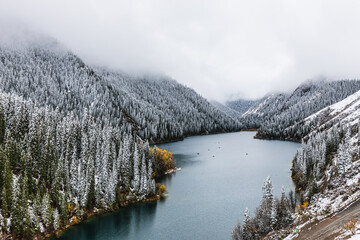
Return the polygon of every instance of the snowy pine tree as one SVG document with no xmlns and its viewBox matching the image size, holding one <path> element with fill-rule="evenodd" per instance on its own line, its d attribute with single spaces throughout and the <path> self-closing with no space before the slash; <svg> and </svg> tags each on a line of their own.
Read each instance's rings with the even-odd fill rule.
<svg viewBox="0 0 360 240">
<path fill-rule="evenodd" d="M 246 208 L 245 211 L 243 221 L 243 225 L 242 238 L 240 239 L 246 240 L 250 240 L 254 238 L 252 222 L 252 220 L 250 216 L 250 213 L 248 208 Z"/>
<path fill-rule="evenodd" d="M 256 220 L 254 221 L 258 222 L 259 226 L 259 235 L 263 235 L 271 231 L 271 216 L 273 201 L 273 187 L 272 182 L 270 176 L 265 180 L 262 190 L 263 190 L 263 196 L 260 205 L 257 210 L 256 216 Z"/>
<path fill-rule="evenodd" d="M 41 205 L 41 214 L 44 225 L 47 228 L 51 226 L 52 222 L 52 209 L 51 207 L 49 194 L 46 192 L 43 197 Z"/>
</svg>

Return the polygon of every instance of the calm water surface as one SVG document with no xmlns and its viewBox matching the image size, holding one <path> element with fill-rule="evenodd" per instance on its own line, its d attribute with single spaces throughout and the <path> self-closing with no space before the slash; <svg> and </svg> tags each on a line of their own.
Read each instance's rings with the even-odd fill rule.
<svg viewBox="0 0 360 240">
<path fill-rule="evenodd" d="M 240 132 L 224 134 L 190 137 L 180 142 L 157 145 L 174 153 L 178 165 L 182 170 L 161 180 L 170 193 L 166 200 L 151 203 L 141 204 L 121 210 L 117 212 L 93 218 L 68 230 L 60 239 L 65 240 L 107 240 L 114 239 L 137 240 L 202 239 L 230 239 L 230 233 L 237 220 L 241 220 L 246 206 L 253 213 L 261 198 L 263 182 L 269 174 L 273 181 L 276 196 L 280 194 L 282 184 L 287 190 L 292 187 L 290 172 L 291 162 L 300 144 L 290 142 L 261 140 L 252 139 L 256 132 Z"/>
</svg>

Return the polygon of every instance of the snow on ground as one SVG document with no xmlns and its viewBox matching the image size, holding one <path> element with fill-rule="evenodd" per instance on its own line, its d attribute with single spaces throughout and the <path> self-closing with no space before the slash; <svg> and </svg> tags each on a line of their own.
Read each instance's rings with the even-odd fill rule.
<svg viewBox="0 0 360 240">
<path fill-rule="evenodd" d="M 328 177 L 327 182 L 333 186 L 320 193 L 315 194 L 312 198 L 309 207 L 301 212 L 294 215 L 295 221 L 295 225 L 293 228 L 294 233 L 291 234 L 285 239 L 290 240 L 295 238 L 298 236 L 297 231 L 302 231 L 300 230 L 311 221 L 307 220 L 309 216 L 313 220 L 315 219 L 320 221 L 333 214 L 335 215 L 352 204 L 354 202 L 360 198 L 360 160 L 351 163 L 351 165 L 346 172 L 344 177 Z M 351 149 L 354 153 L 358 151 L 358 147 L 357 143 L 358 139 L 358 134 L 356 134 L 350 139 L 351 143 Z M 360 218 L 357 227 L 357 234 L 350 239 L 360 239 Z M 349 231 L 342 230 L 342 238 L 336 238 L 339 239 L 343 239 L 353 234 Z M 328 172 L 326 175 L 331 176 Z M 340 230 L 343 226 L 339 226 Z"/>
<path fill-rule="evenodd" d="M 313 196 L 312 202 L 309 206 L 309 208 L 304 210 L 300 213 L 294 214 L 295 222 L 302 223 L 293 227 L 293 233 L 287 236 L 284 240 L 290 240 L 298 238 L 298 232 L 301 232 L 304 227 L 311 222 L 315 220 L 321 221 L 328 217 L 332 214 L 335 214 L 348 207 L 352 203 L 360 198 L 360 189 L 358 181 L 360 174 L 357 174 L 352 178 L 346 181 L 353 184 L 348 185 L 344 191 L 339 191 L 339 188 L 332 190 L 326 191 L 322 194 L 317 194 Z M 350 231 L 346 231 L 343 229 L 341 235 L 337 239 L 343 239 L 353 235 Z M 360 239 L 360 221 L 356 228 L 357 230 L 356 235 L 350 239 Z M 305 215 L 307 220 L 310 216 L 310 220 L 303 221 Z"/>
<path fill-rule="evenodd" d="M 325 218 L 330 214 L 336 213 L 338 211 L 346 207 L 356 200 L 360 199 L 360 161 L 358 161 L 353 163 L 346 173 L 344 178 L 337 177 L 332 179 L 328 179 L 332 182 L 333 188 L 331 189 L 327 189 L 322 193 L 315 194 L 312 199 L 308 210 L 311 215 L 315 216 L 319 219 Z M 353 150 L 356 150 L 354 146 L 353 145 Z"/>
<path fill-rule="evenodd" d="M 293 233 L 287 236 L 284 240 L 290 240 L 294 239 L 298 237 L 298 232 L 300 232 L 302 228 L 308 224 L 309 222 L 310 221 L 306 221 L 306 222 L 298 226 L 296 226 L 296 227 L 293 231 Z"/>
<path fill-rule="evenodd" d="M 311 215 L 316 216 L 321 219 L 325 217 L 330 214 L 334 213 L 342 209 L 350 204 L 354 201 L 360 198 L 360 159 L 358 161 L 351 163 L 344 177 L 332 177 L 327 179 L 332 185 L 332 189 L 327 189 L 322 193 L 315 194 L 312 199 L 308 210 Z M 358 135 L 356 134 L 350 139 L 351 143 L 357 143 Z M 358 151 L 357 144 L 350 144 L 352 152 Z M 325 175 L 330 176 L 329 173 Z"/>
<path fill-rule="evenodd" d="M 360 223 L 358 222 L 355 226 L 355 235 L 352 231 L 343 229 L 341 232 L 341 234 L 337 237 L 334 239 L 337 240 L 345 239 L 352 240 L 360 240 Z"/>
<path fill-rule="evenodd" d="M 290 240 L 296 238 L 303 227 L 310 223 L 309 219 L 321 221 L 330 216 L 338 214 L 349 207 L 351 204 L 360 199 L 360 159 L 349 164 L 346 168 L 345 176 L 338 175 L 334 174 L 333 168 L 329 167 L 325 172 L 326 177 L 320 180 L 326 188 L 323 192 L 315 194 L 312 198 L 310 204 L 307 209 L 299 210 L 294 216 L 294 225 L 292 228 L 293 232 L 285 239 Z M 357 126 L 360 120 L 360 90 L 352 95 L 339 102 L 321 110 L 305 119 L 305 124 L 311 124 L 314 130 L 308 134 L 313 134 L 317 131 L 330 131 L 335 124 L 339 123 L 343 126 L 349 125 L 352 126 Z M 354 234 L 350 231 L 346 231 L 343 226 L 339 226 L 340 233 L 343 234 L 336 239 L 342 239 L 351 237 L 350 239 L 360 239 L 360 219 L 356 219 L 358 222 L 356 228 L 356 235 L 352 236 Z M 359 148 L 359 134 L 355 134 L 349 139 L 350 153 L 358 158 Z M 338 154 L 335 154 L 333 161 L 336 163 Z"/>
<path fill-rule="evenodd" d="M 356 233 L 357 234 L 352 236 L 348 239 L 351 240 L 360 240 L 360 231 Z"/>
<path fill-rule="evenodd" d="M 268 105 L 270 100 L 275 96 L 275 94 L 271 94 L 262 102 L 258 104 L 256 104 L 248 109 L 242 116 L 243 117 L 248 116 L 246 115 L 257 114 L 260 116 L 263 116 L 264 114 L 264 112 L 259 110 L 263 109 L 266 105 Z"/>
<path fill-rule="evenodd" d="M 360 231 L 359 234 L 357 234 L 349 238 L 349 240 L 360 240 Z"/>
<path fill-rule="evenodd" d="M 347 180 L 346 185 L 349 186 L 359 183 L 360 179 L 360 173 L 359 173 L 352 178 Z"/>
<path fill-rule="evenodd" d="M 360 97 L 360 91 L 358 91 L 343 100 L 330 106 L 330 108 L 336 111 L 342 111 L 346 106 L 359 99 Z"/>
<path fill-rule="evenodd" d="M 327 114 L 328 115 L 334 116 L 339 113 L 353 113 L 354 111 L 355 110 L 360 108 L 360 100 L 359 102 L 360 96 L 360 90 L 341 101 L 321 110 L 318 112 L 311 115 L 305 119 L 305 122 L 308 123 L 312 121 L 316 118 L 321 115 Z"/>
</svg>

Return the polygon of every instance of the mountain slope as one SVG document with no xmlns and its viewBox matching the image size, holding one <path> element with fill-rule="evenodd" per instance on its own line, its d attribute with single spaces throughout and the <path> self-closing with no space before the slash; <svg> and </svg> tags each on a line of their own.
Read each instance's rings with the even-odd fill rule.
<svg viewBox="0 0 360 240">
<path fill-rule="evenodd" d="M 360 200 L 360 120 L 360 90 L 339 102 L 329 106 L 311 115 L 299 123 L 308 133 L 302 140 L 301 148 L 297 151 L 292 168 L 292 178 L 296 186 L 297 196 L 300 205 L 295 208 L 294 196 L 290 193 L 287 199 L 283 193 L 282 198 L 288 203 L 279 209 L 276 204 L 280 202 L 271 197 L 267 205 L 264 205 L 265 197 L 261 201 L 254 218 L 248 217 L 247 212 L 243 218 L 247 219 L 242 225 L 237 224 L 233 231 L 233 239 L 259 239 L 267 233 L 266 239 L 282 239 L 287 235 L 287 239 L 327 239 L 342 234 L 348 236 L 350 231 L 345 232 L 344 224 L 349 222 L 351 218 L 360 216 L 358 208 Z M 274 95 L 266 98 L 262 103 L 255 105 L 249 114 L 259 113 L 259 109 L 264 109 L 268 107 L 267 103 L 274 103 Z M 283 211 L 279 216 L 279 210 L 293 212 L 289 218 L 285 218 L 286 223 L 279 228 L 279 224 L 285 215 Z M 271 196 L 271 190 L 268 194 L 263 196 Z M 259 221 L 266 223 L 259 225 Z M 285 100 L 282 105 L 286 104 Z M 266 189 L 264 184 L 263 190 Z"/>
<path fill-rule="evenodd" d="M 257 100 L 253 100 L 237 99 L 239 100 L 230 101 L 226 102 L 225 105 L 226 106 L 238 112 L 242 115 L 243 114 L 257 102 L 259 101 Z"/>
<path fill-rule="evenodd" d="M 216 101 L 211 101 L 211 104 L 221 111 L 226 114 L 230 117 L 235 121 L 239 122 L 239 121 L 241 117 L 241 113 L 237 112 L 239 111 L 234 110 L 231 108 Z"/>
<path fill-rule="evenodd" d="M 296 182 L 301 185 L 302 190 L 308 190 L 308 186 L 312 184 L 320 185 L 320 182 L 313 182 L 318 181 L 326 175 L 328 181 L 333 181 L 327 173 L 325 175 L 325 169 L 332 168 L 336 170 L 336 175 L 343 177 L 347 170 L 351 170 L 351 167 L 354 161 L 359 159 L 358 150 L 359 129 L 360 103 L 360 90 L 352 95 L 341 101 L 326 108 L 321 110 L 305 119 L 302 125 L 310 130 L 309 134 L 303 138 L 302 148 L 298 152 L 293 165 L 293 175 L 299 174 L 295 178 Z M 312 194 L 308 192 L 307 195 Z"/>
<path fill-rule="evenodd" d="M 237 119 L 232 118 L 222 111 L 215 107 L 193 90 L 177 83 L 176 81 L 163 76 L 153 76 L 149 75 L 141 77 L 135 77 L 112 71 L 103 70 L 96 70 L 96 72 L 110 82 L 115 89 L 125 91 L 131 98 L 136 100 L 140 106 L 129 110 L 131 117 L 140 125 L 141 131 L 139 131 L 140 135 L 145 138 L 156 136 L 161 139 L 172 138 L 176 138 L 192 134 L 231 131 L 236 130 L 240 128 L 240 124 Z"/>
<path fill-rule="evenodd" d="M 311 130 L 317 129 L 322 130 L 328 128 L 337 122 L 340 123 L 346 122 L 350 122 L 350 123 L 358 118 L 360 114 L 360 91 L 358 91 L 341 101 L 323 109 L 314 114 L 311 115 L 305 119 L 301 123 L 302 125 L 311 127 Z"/>
<path fill-rule="evenodd" d="M 264 121 L 269 121 L 276 113 L 280 112 L 282 106 L 288 96 L 285 94 L 272 94 L 267 96 L 266 96 L 259 100 L 242 115 L 242 121 L 246 127 L 247 128 L 260 128 Z"/>
<path fill-rule="evenodd" d="M 360 81 L 356 80 L 326 81 L 320 80 L 322 81 L 309 81 L 304 83 L 297 88 L 290 94 L 273 94 L 260 101 L 250 108 L 243 116 L 242 122 L 247 126 L 259 128 L 257 136 L 261 138 L 290 139 L 299 140 L 309 132 L 309 129 L 305 128 L 298 124 L 308 116 L 326 107 L 343 99 L 357 91 L 360 90 Z"/>
<path fill-rule="evenodd" d="M 146 139 L 157 141 L 181 138 L 187 135 L 230 131 L 239 129 L 239 122 L 216 108 L 194 91 L 165 76 L 133 76 L 123 73 L 87 65 L 77 56 L 53 41 L 41 38 L 39 43 L 29 42 L 12 46 L 0 46 L 0 192 L 0 237 L 19 239 L 44 237 L 81 221 L 94 214 L 110 211 L 140 201 L 159 198 L 165 188 L 155 184 L 154 177 L 163 175 L 167 170 L 174 168 L 173 155 L 169 152 L 150 148 Z"/>
<path fill-rule="evenodd" d="M 149 150 L 148 143 L 109 125 L 95 119 L 88 115 L 86 110 L 81 120 L 71 112 L 65 114 L 61 111 L 38 107 L 33 102 L 27 101 L 14 94 L 6 94 L 0 91 L 0 188 L 2 192 L 0 196 L 0 235 L 2 239 L 10 237 L 5 234 L 10 234 L 15 239 L 30 239 L 51 234 L 58 230 L 87 218 L 88 214 L 100 213 L 105 210 L 109 211 L 131 203 L 154 197 L 156 189 L 153 174 L 157 165 L 156 160 Z"/>
<path fill-rule="evenodd" d="M 311 227 L 318 222 L 312 223 L 302 216 L 310 216 L 322 222 L 317 232 L 306 230 L 300 232 L 299 238 L 316 239 L 314 234 L 322 233 L 324 238 L 334 234 L 337 235 L 344 234 L 343 237 L 348 237 L 352 233 L 343 228 L 344 224 L 350 221 L 353 216 L 359 216 L 358 209 L 353 207 L 348 208 L 345 212 L 338 213 L 353 203 L 358 204 L 360 197 L 359 175 L 360 167 L 359 151 L 360 147 L 360 124 L 359 120 L 360 112 L 360 90 L 341 101 L 321 110 L 305 119 L 301 124 L 308 128 L 310 132 L 303 140 L 302 147 L 298 151 L 296 157 L 293 162 L 292 175 L 297 188 L 299 189 L 303 200 L 310 201 L 309 207 L 298 212 L 295 219 L 295 222 L 298 229 Z M 289 240 L 295 237 L 299 234 L 293 234 L 288 237 Z"/>
<path fill-rule="evenodd" d="M 50 41 L 46 46 L 29 45 L 25 47 L 16 48 L 6 47 L 0 47 L 0 90 L 16 93 L 26 98 L 35 101 L 42 106 L 49 106 L 66 112 L 73 111 L 76 115 L 81 117 L 87 108 L 90 115 L 105 123 L 109 123 L 113 126 L 120 127 L 122 131 L 135 132 L 144 139 L 163 140 L 178 138 L 193 134 L 221 132 L 238 130 L 240 126 L 238 122 L 233 120 L 213 106 L 194 91 L 164 76 L 147 76 L 139 77 L 86 65 L 80 58 L 67 50 L 60 47 L 55 43 Z"/>
</svg>

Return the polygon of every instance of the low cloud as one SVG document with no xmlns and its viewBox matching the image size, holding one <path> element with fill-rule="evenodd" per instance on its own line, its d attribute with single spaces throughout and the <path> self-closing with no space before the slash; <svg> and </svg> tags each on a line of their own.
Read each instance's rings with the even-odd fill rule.
<svg viewBox="0 0 360 240">
<path fill-rule="evenodd" d="M 236 97 L 257 98 L 271 91 L 284 91 L 292 89 L 304 80 L 322 75 L 332 79 L 353 78 L 360 78 L 360 69 L 357 65 L 360 61 L 360 30 L 357 25 L 360 21 L 360 3 L 356 1 L 317 0 L 313 1 L 276 0 L 220 1 L 171 1 L 163 0 L 117 1 L 71 0 L 55 1 L 41 0 L 25 1 L 0 1 L 1 27 L 15 21 L 21 22 L 41 33 L 49 35 L 57 39 L 88 62 L 128 71 L 162 72 L 193 88 L 207 98 L 222 101 Z"/>
</svg>

